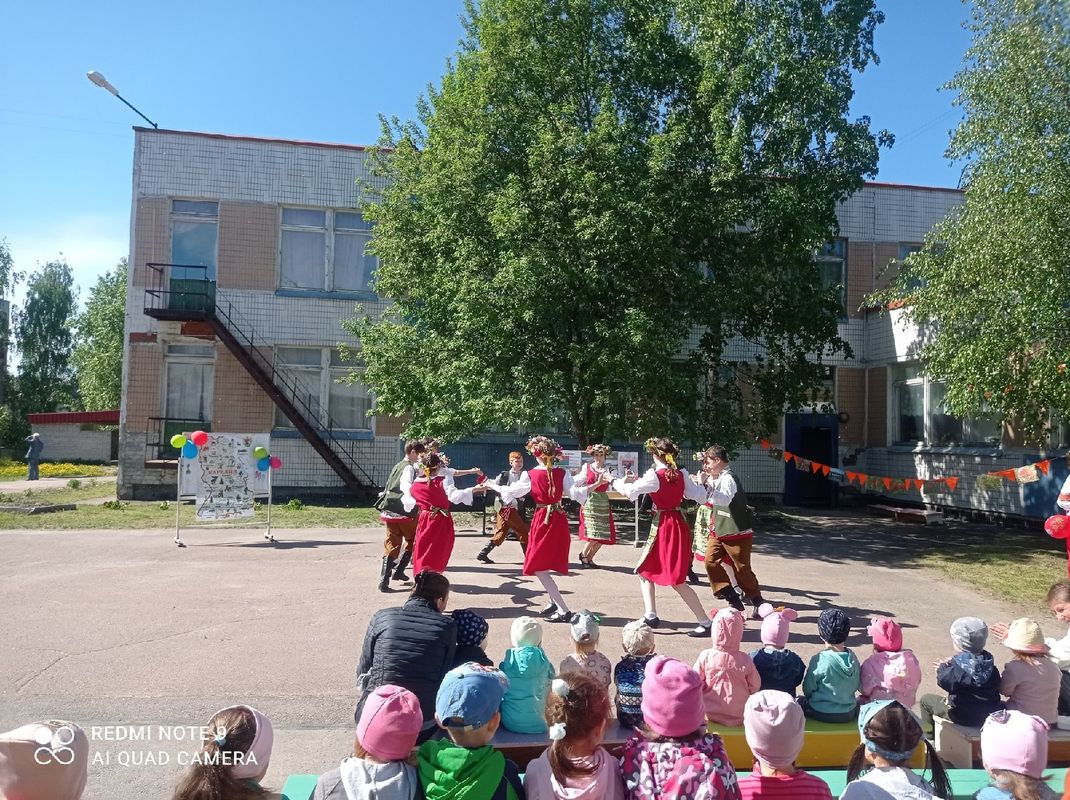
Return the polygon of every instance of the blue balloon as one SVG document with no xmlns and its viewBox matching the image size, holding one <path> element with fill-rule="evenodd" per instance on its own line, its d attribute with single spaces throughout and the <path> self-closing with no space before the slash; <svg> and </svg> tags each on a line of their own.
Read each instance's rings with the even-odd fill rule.
<svg viewBox="0 0 1070 800">
<path fill-rule="evenodd" d="M 183 446 L 181 450 L 182 456 L 187 459 L 193 459 L 197 457 L 198 453 L 198 448 L 192 441 L 188 441 Z"/>
<path fill-rule="evenodd" d="M 270 457 L 265 457 L 257 460 L 257 469 L 262 472 L 268 471 L 270 464 Z"/>
</svg>

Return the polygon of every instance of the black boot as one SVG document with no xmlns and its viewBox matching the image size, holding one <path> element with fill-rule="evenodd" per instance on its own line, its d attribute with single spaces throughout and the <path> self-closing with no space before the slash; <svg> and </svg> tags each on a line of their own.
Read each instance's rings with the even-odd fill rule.
<svg viewBox="0 0 1070 800">
<path fill-rule="evenodd" d="M 393 574 L 393 579 L 407 583 L 411 580 L 407 574 L 404 571 L 409 564 L 411 559 L 411 550 L 405 550 L 402 553 Z"/>
<path fill-rule="evenodd" d="M 699 576 L 695 572 L 691 566 L 688 570 L 687 580 L 689 584 L 695 585 L 699 585 L 700 581 Z"/>
<path fill-rule="evenodd" d="M 384 592 L 389 592 L 389 581 L 394 563 L 393 559 L 388 556 L 384 556 L 382 566 L 379 587 L 379 591 Z"/>
<path fill-rule="evenodd" d="M 489 557 L 490 552 L 494 549 L 494 543 L 487 543 L 477 555 L 476 557 L 478 561 L 487 564 L 495 564 Z"/>
<path fill-rule="evenodd" d="M 727 602 L 729 606 L 741 612 L 746 612 L 746 608 L 742 600 L 733 587 L 730 586 L 715 593 L 715 596 Z"/>
<path fill-rule="evenodd" d="M 747 602 L 752 605 L 752 619 L 760 619 L 759 608 L 766 602 L 762 596 L 759 594 L 752 597 L 747 598 Z"/>
</svg>

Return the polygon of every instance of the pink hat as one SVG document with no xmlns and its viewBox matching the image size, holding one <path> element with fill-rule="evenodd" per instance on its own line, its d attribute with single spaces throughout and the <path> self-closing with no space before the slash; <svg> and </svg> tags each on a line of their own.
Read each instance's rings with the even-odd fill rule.
<svg viewBox="0 0 1070 800">
<path fill-rule="evenodd" d="M 761 627 L 761 640 L 764 644 L 773 646 L 782 650 L 786 645 L 789 633 L 789 624 L 799 616 L 795 610 L 782 607 L 778 609 L 767 603 L 763 603 L 758 610 L 758 614 L 763 620 Z"/>
<path fill-rule="evenodd" d="M 674 658 L 659 655 L 652 658 L 645 667 L 641 707 L 645 723 L 656 733 L 671 738 L 683 737 L 693 733 L 703 726 L 705 718 L 701 680 L 698 673 L 682 662 Z"/>
<path fill-rule="evenodd" d="M 1040 780 L 1047 763 L 1049 727 L 1041 718 L 1014 710 L 1002 710 L 992 713 L 986 720 L 981 731 L 981 749 L 983 766 L 988 770 L 1008 770 Z"/>
<path fill-rule="evenodd" d="M 875 648 L 879 651 L 899 652 L 902 648 L 903 642 L 901 626 L 889 617 L 878 616 L 872 618 L 871 622 L 866 631 L 871 637 Z"/>
<path fill-rule="evenodd" d="M 396 761 L 406 759 L 414 747 L 423 723 L 423 716 L 418 699 L 412 692 L 400 686 L 385 684 L 372 691 L 365 702 L 357 728 L 357 734 L 360 744 L 375 757 L 385 761 Z"/>
<path fill-rule="evenodd" d="M 802 708 L 791 695 L 781 691 L 765 690 L 751 695 L 746 702 L 744 713 L 744 724 L 746 741 L 756 759 L 774 768 L 791 767 L 801 751 L 804 743 L 805 717 Z"/>
</svg>

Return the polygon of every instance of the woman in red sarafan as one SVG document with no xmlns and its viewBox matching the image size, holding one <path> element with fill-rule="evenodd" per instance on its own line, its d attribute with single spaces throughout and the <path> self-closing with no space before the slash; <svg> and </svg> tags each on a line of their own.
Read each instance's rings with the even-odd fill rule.
<svg viewBox="0 0 1070 800">
<path fill-rule="evenodd" d="M 536 505 L 536 510 L 531 522 L 523 569 L 523 575 L 534 575 L 542 584 L 551 602 L 539 613 L 553 622 L 568 622 L 572 615 L 551 573 L 568 574 L 570 539 L 568 519 L 561 505 L 562 499 L 566 496 L 581 504 L 586 499 L 587 489 L 574 485 L 571 475 L 565 469 L 553 465 L 562 457 L 561 447 L 547 436 L 535 436 L 527 443 L 527 449 L 537 460 L 539 466 L 525 472 L 517 482 L 506 486 L 485 483 L 486 489 L 498 492 L 507 503 L 530 494 Z"/>
<path fill-rule="evenodd" d="M 709 636 L 711 621 L 693 588 L 686 583 L 692 556 L 691 531 L 680 510 L 680 503 L 686 498 L 701 503 L 707 500 L 706 486 L 696 482 L 675 463 L 679 450 L 672 440 L 661 437 L 648 439 L 644 447 L 653 456 L 654 466 L 638 479 L 631 475 L 615 480 L 612 488 L 633 502 L 642 494 L 649 494 L 653 502 L 656 527 L 652 523 L 652 529 L 635 570 L 639 576 L 645 609 L 644 621 L 653 628 L 661 624 L 656 611 L 655 585 L 671 586 L 682 598 L 694 614 L 698 625 L 687 634 L 695 638 Z"/>
<path fill-rule="evenodd" d="M 450 509 L 450 503 L 471 505 L 473 500 L 473 489 L 456 489 L 451 477 L 444 474 L 440 468 L 443 462 L 436 452 L 424 452 L 416 464 L 416 476 L 403 499 L 403 503 L 407 510 L 418 506 L 420 510 L 413 546 L 412 566 L 416 574 L 428 570 L 445 573 L 454 545 L 455 531 Z"/>
</svg>

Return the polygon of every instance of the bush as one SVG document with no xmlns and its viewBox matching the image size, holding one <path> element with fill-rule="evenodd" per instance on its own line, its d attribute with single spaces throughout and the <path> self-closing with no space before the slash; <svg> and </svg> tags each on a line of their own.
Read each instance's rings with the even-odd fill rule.
<svg viewBox="0 0 1070 800">
<path fill-rule="evenodd" d="M 76 490 L 81 487 L 81 481 L 77 479 L 72 479 L 67 482 L 67 486 L 69 489 Z"/>
<path fill-rule="evenodd" d="M 102 506 L 107 509 L 121 511 L 125 510 L 129 507 L 129 503 L 118 500 L 110 500 L 103 503 Z"/>
<path fill-rule="evenodd" d="M 304 506 L 303 502 L 297 498 L 293 498 L 285 505 L 288 509 L 296 511 L 302 510 Z"/>
</svg>

